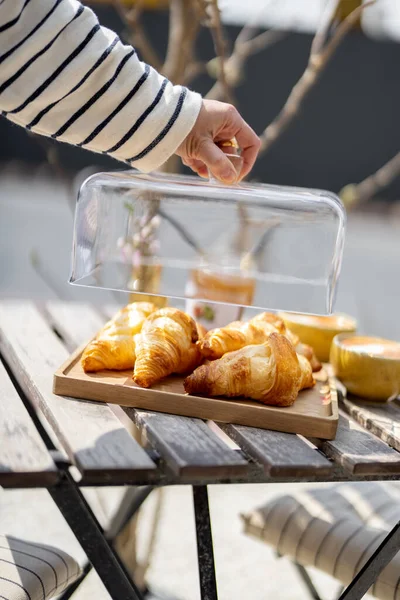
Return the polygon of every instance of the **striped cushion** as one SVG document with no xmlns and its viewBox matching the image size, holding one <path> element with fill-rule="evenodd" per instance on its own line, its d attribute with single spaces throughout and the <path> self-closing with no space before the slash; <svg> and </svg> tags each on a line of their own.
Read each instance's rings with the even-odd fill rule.
<svg viewBox="0 0 400 600">
<path fill-rule="evenodd" d="M 0 535 L 0 598 L 8 600 L 46 600 L 54 597 L 66 589 L 80 574 L 80 568 L 78 564 L 71 556 L 60 550 L 50 546 L 23 541 L 8 535 Z"/>
<path fill-rule="evenodd" d="M 367 482 L 369 483 L 347 483 L 311 489 L 288 495 L 278 497 L 261 508 L 243 516 L 246 533 L 264 541 L 275 548 L 280 554 L 289 556 L 303 566 L 314 566 L 339 580 L 346 586 L 354 577 L 384 538 L 386 534 L 400 519 L 400 484 Z M 400 600 L 400 552 L 381 574 L 369 593 L 382 600 Z"/>
</svg>

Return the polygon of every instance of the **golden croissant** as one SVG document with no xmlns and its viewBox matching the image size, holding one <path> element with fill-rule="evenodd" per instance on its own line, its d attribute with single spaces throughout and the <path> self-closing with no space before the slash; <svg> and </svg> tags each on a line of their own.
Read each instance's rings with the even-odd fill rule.
<svg viewBox="0 0 400 600">
<path fill-rule="evenodd" d="M 198 326 L 190 316 L 176 308 L 168 307 L 151 314 L 145 323 L 140 334 L 135 337 L 136 351 L 136 359 L 133 378 L 136 384 L 142 387 L 151 387 L 154 383 L 171 374 L 181 374 L 189 372 L 199 365 L 202 358 L 196 343 L 198 339 Z"/>
<path fill-rule="evenodd" d="M 127 370 L 133 368 L 135 361 L 135 349 L 134 336 L 140 332 L 145 321 L 149 315 L 158 309 L 154 304 L 145 302 L 142 303 L 138 302 L 129 304 L 118 312 L 101 330 L 93 341 L 88 344 L 83 353 L 81 360 L 82 366 L 85 372 L 95 372 L 103 370 Z"/>
<path fill-rule="evenodd" d="M 200 340 L 204 338 L 207 333 L 207 329 L 200 323 L 196 322 L 196 324 L 198 335 L 198 339 Z"/>
<path fill-rule="evenodd" d="M 314 385 L 310 364 L 305 357 L 297 355 L 291 342 L 283 335 L 273 332 L 263 344 L 245 346 L 241 349 L 226 354 L 220 359 L 201 366 L 185 379 L 184 384 L 185 391 L 190 394 L 208 396 L 243 397 L 260 401 L 265 404 L 280 406 L 289 406 L 293 404 L 300 390 Z"/>
<path fill-rule="evenodd" d="M 287 337 L 294 347 L 298 355 L 302 355 L 310 362 L 313 373 L 322 369 L 322 365 L 317 358 L 312 347 L 308 345 L 301 343 L 299 337 L 287 328 L 283 320 L 274 313 L 267 313 L 265 312 L 258 315 L 252 319 L 252 323 L 265 322 L 269 322 L 275 327 L 278 332 Z"/>
<path fill-rule="evenodd" d="M 199 347 L 201 352 L 204 357 L 210 360 L 214 360 L 222 357 L 225 353 L 240 349 L 248 345 L 259 344 L 265 342 L 269 335 L 274 332 L 278 332 L 288 338 L 298 353 L 304 355 L 310 361 L 313 371 L 320 371 L 321 365 L 315 356 L 312 347 L 301 344 L 298 337 L 286 328 L 283 320 L 273 313 L 263 312 L 247 322 L 238 321 L 231 323 L 225 327 L 212 330 L 199 342 Z"/>
<path fill-rule="evenodd" d="M 309 360 L 303 355 L 297 353 L 297 357 L 300 365 L 302 377 L 300 387 L 300 391 L 304 389 L 312 388 L 315 384 L 315 379 L 314 381 L 313 375 L 312 366 Z"/>
<path fill-rule="evenodd" d="M 274 324 L 274 320 L 280 322 L 285 327 L 283 321 L 271 313 L 263 313 L 247 322 L 236 321 L 224 327 L 209 331 L 199 343 L 200 352 L 206 359 L 213 360 L 220 358 L 226 353 L 237 350 L 245 346 L 263 343 L 271 333 L 279 331 Z"/>
<path fill-rule="evenodd" d="M 305 357 L 309 362 L 311 366 L 313 372 L 321 371 L 322 365 L 316 356 L 313 348 L 306 344 L 299 342 L 295 347 L 297 354 Z"/>
</svg>

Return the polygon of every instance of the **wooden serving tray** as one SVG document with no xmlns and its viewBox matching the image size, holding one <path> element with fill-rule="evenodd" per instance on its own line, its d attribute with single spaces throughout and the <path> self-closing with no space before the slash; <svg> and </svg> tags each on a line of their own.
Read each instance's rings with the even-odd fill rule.
<svg viewBox="0 0 400 600">
<path fill-rule="evenodd" d="M 326 439 L 334 439 L 338 423 L 338 409 L 336 389 L 332 379 L 324 372 L 319 373 L 317 383 L 313 389 L 301 391 L 293 406 L 289 407 L 275 407 L 244 399 L 208 398 L 188 395 L 184 392 L 182 376 L 171 376 L 149 389 L 140 388 L 132 381 L 132 371 L 117 372 L 107 371 L 90 374 L 84 373 L 79 360 L 86 345 L 74 352 L 54 375 L 53 390 L 55 394 L 75 398 L 105 402 L 118 405 L 215 421 L 256 427 Z"/>
</svg>

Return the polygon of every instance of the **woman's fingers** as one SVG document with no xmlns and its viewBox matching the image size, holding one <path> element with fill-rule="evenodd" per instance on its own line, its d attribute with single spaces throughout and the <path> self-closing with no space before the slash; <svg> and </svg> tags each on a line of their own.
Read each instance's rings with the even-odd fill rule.
<svg viewBox="0 0 400 600">
<path fill-rule="evenodd" d="M 237 110 L 231 105 L 216 101 L 204 100 L 196 122 L 190 133 L 178 148 L 176 152 L 182 158 L 183 162 L 203 177 L 207 177 L 207 167 L 216 179 L 228 184 L 234 183 L 246 176 L 251 170 L 257 157 L 261 143 L 259 138 L 249 125 L 245 122 Z M 242 164 L 241 172 L 237 173 L 230 160 L 217 144 L 229 140 L 235 137 L 241 150 Z"/>
<path fill-rule="evenodd" d="M 183 164 L 184 164 L 190 168 L 200 176 L 204 178 L 208 178 L 209 176 L 209 172 L 207 167 L 201 160 L 195 159 L 186 159 L 182 159 Z"/>
<path fill-rule="evenodd" d="M 242 170 L 240 175 L 240 179 L 246 176 L 252 170 L 258 155 L 261 145 L 261 140 L 248 124 L 243 121 L 243 124 L 240 130 L 235 136 L 239 145 L 243 162 Z"/>
<path fill-rule="evenodd" d="M 225 183 L 231 184 L 238 180 L 238 174 L 229 159 L 220 148 L 216 145 L 212 139 L 205 139 L 198 149 L 197 158 L 206 165 L 214 177 Z"/>
</svg>

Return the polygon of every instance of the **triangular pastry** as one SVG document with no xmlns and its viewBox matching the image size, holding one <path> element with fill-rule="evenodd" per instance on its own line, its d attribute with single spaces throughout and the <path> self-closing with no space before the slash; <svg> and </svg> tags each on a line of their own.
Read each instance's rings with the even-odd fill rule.
<svg viewBox="0 0 400 600">
<path fill-rule="evenodd" d="M 122 309 L 102 328 L 93 341 L 89 343 L 82 354 L 81 363 L 85 372 L 95 372 L 105 370 L 127 370 L 133 368 L 135 361 L 135 349 L 134 336 L 140 332 L 144 323 L 148 316 L 158 309 L 154 304 L 145 302 L 136 302 L 128 305 Z"/>
</svg>

